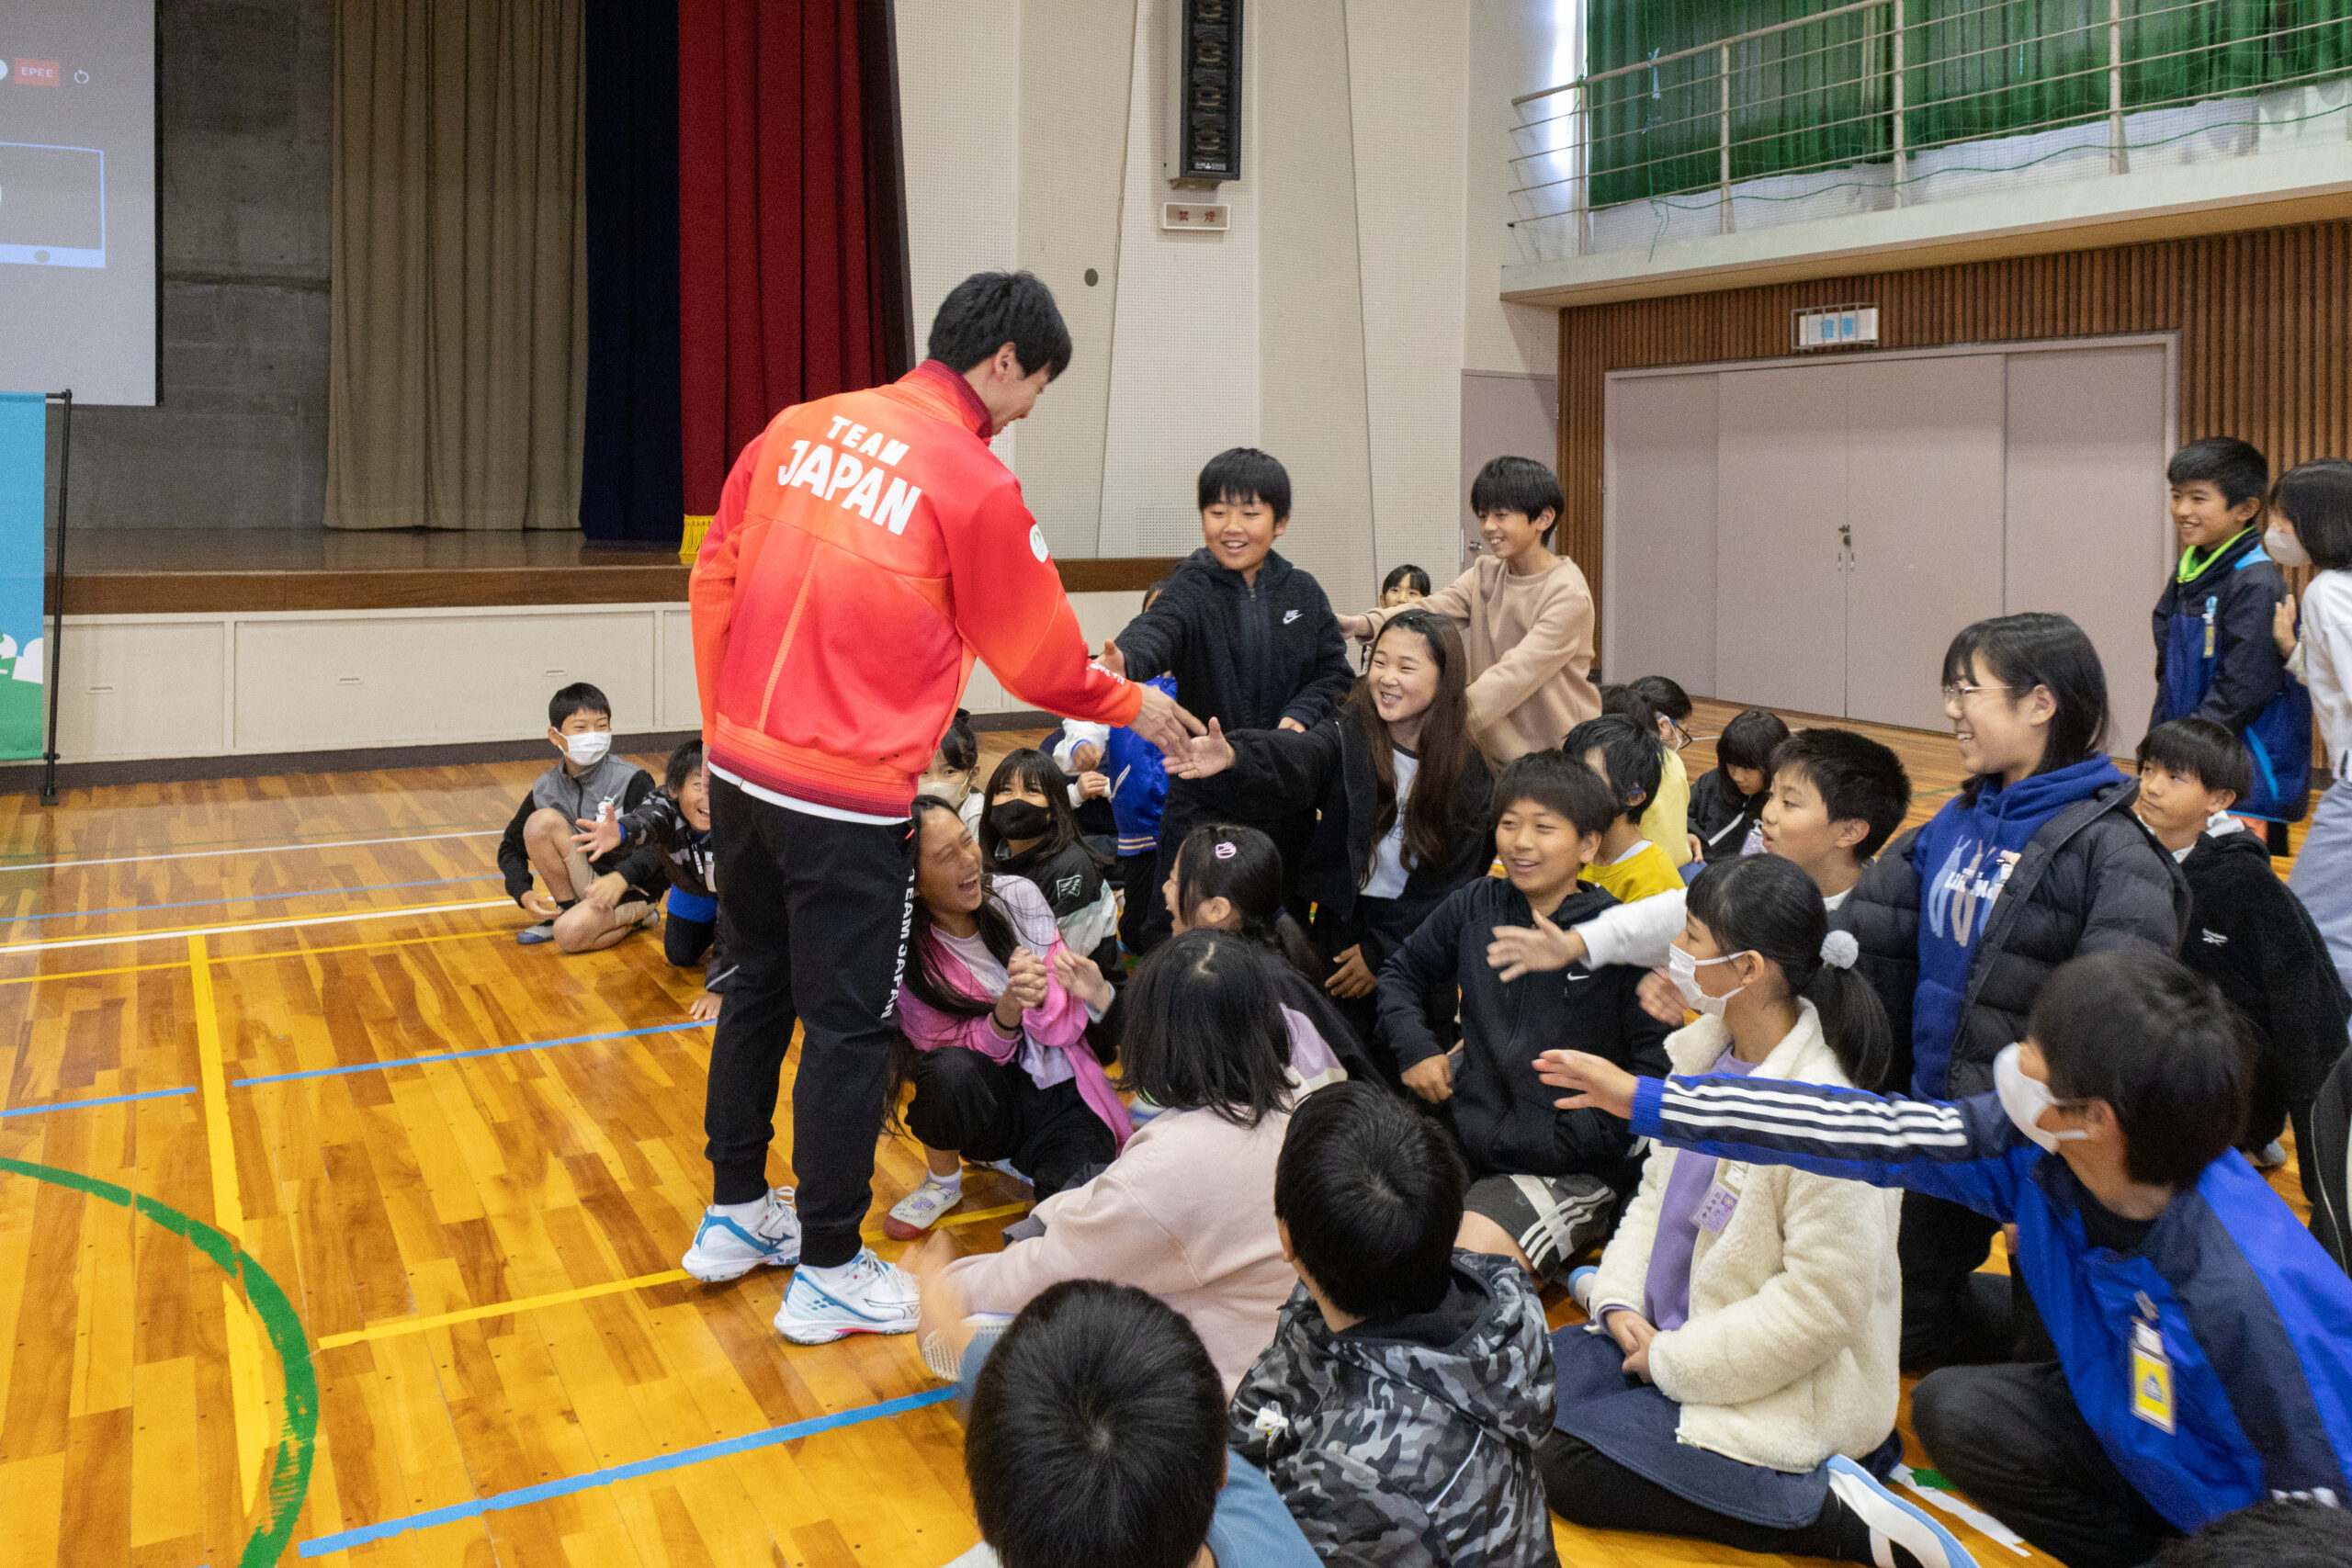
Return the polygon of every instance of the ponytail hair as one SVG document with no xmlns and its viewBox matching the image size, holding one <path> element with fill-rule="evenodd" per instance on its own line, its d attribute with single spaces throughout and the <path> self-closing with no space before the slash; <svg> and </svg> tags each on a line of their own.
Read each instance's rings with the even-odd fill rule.
<svg viewBox="0 0 2352 1568">
<path fill-rule="evenodd" d="M 1324 964 L 1305 932 L 1284 908 L 1283 865 L 1272 839 L 1254 828 L 1209 823 L 1193 829 L 1179 846 L 1174 868 L 1177 910 L 1191 924 L 1197 909 L 1212 898 L 1225 897 L 1241 921 L 1238 933 L 1288 963 L 1317 984 L 1324 978 Z"/>
<path fill-rule="evenodd" d="M 1850 1084 L 1873 1092 L 1883 1087 L 1893 1064 L 1892 1029 L 1880 999 L 1850 964 L 1833 964 L 1823 954 L 1831 939 L 1825 902 L 1815 884 L 1792 863 L 1776 856 L 1757 854 L 1712 866 L 1690 886 L 1688 913 L 1708 929 L 1723 956 L 1752 950 L 1780 970 L 1792 996 L 1815 1003 L 1825 1037 Z M 1851 936 L 1839 931 L 1838 945 L 1850 948 Z"/>
</svg>

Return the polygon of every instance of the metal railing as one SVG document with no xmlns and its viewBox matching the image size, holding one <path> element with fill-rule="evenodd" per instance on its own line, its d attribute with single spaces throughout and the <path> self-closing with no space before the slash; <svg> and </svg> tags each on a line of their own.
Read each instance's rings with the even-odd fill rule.
<svg viewBox="0 0 2352 1568">
<path fill-rule="evenodd" d="M 2017 8 L 1998 3 L 1912 21 L 1917 0 L 1860 0 L 1600 72 L 1514 98 L 1516 151 L 1510 160 L 1514 231 L 1566 231 L 1566 253 L 1590 254 L 1596 209 L 1641 202 L 1698 211 L 1713 204 L 1719 233 L 1734 232 L 1737 188 L 1747 179 L 1883 166 L 1871 185 L 1883 205 L 1903 206 L 1918 197 L 1919 160 L 1944 149 L 2104 122 L 2105 171 L 2130 169 L 2133 119 L 2211 100 L 2271 94 L 2352 75 L 2352 47 L 2318 68 L 2161 96 L 2127 93 L 2127 77 L 2180 61 L 2186 76 L 2192 57 L 2255 47 L 2284 58 L 2300 36 L 2335 28 L 2352 39 L 2352 14 L 2151 51 L 2138 46 L 2164 18 L 2220 12 L 2229 0 L 2199 0 L 2127 8 L 2126 0 L 2090 0 L 2091 19 L 2025 38 L 2003 37 L 1982 48 L 1943 48 L 1937 28 L 1957 37 L 1973 21 Z M 2002 111 L 2001 97 L 2024 92 L 2070 96 L 2080 107 L 2022 120 Z M 1784 156 L 1773 144 L 1842 130 L 1846 144 L 1811 160 Z M 2029 50 L 2069 48 L 2090 62 L 2042 73 L 2024 70 Z M 1632 120 L 1635 103 L 1665 104 L 1669 94 L 1682 101 L 1671 114 L 1595 133 L 1595 118 Z M 1853 110 L 1793 125 L 1774 118 L 1810 99 L 1823 105 L 1850 99 Z M 1848 34 L 1808 48 L 1761 47 L 1794 31 L 1841 24 Z M 1990 84 L 1924 95 L 1914 85 L 1929 72 L 1949 79 L 1989 75 Z M 1916 127 L 1968 118 L 1973 107 L 1999 121 L 1922 138 Z M 1826 76 L 1784 92 L 1760 89 L 1806 69 Z M 1643 186 L 1638 195 L 1594 201 L 1595 185 Z M 1611 96 L 1611 86 L 1647 74 L 1646 94 Z M 2342 115 L 2352 136 L 2352 92 L 2321 115 Z M 1712 179 L 1692 176 L 1712 140 Z M 1633 155 L 1659 140 L 1677 143 L 1655 156 Z M 2076 141 L 2063 151 L 2096 152 L 2097 143 Z M 1702 62 L 1713 68 L 1673 73 L 1668 68 Z"/>
</svg>

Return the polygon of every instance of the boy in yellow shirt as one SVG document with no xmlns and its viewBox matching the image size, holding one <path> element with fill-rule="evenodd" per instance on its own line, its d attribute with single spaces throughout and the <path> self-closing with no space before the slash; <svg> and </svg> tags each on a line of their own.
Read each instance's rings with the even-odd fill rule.
<svg viewBox="0 0 2352 1568">
<path fill-rule="evenodd" d="M 1579 724 L 1568 733 L 1560 749 L 1570 758 L 1579 760 L 1610 784 L 1620 814 L 1611 824 L 1580 879 L 1604 888 L 1625 903 L 1684 887 L 1680 874 L 1664 851 L 1642 832 L 1641 821 L 1645 810 L 1657 795 L 1665 763 L 1665 749 L 1656 733 L 1626 715 L 1606 715 Z"/>
</svg>

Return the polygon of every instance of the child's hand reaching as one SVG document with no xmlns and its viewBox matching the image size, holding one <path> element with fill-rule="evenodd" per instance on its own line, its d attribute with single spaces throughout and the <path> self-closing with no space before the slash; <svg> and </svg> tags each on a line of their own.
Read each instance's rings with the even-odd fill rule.
<svg viewBox="0 0 2352 1568">
<path fill-rule="evenodd" d="M 1571 1096 L 1555 1102 L 1559 1110 L 1598 1109 L 1622 1119 L 1630 1118 L 1636 1082 L 1635 1076 L 1599 1056 L 1580 1052 L 1554 1050 L 1541 1053 L 1534 1061 L 1538 1078 L 1549 1086 L 1572 1091 Z"/>
<path fill-rule="evenodd" d="M 1689 1019 L 1689 1010 L 1668 971 L 1659 967 L 1645 975 L 1637 986 L 1637 999 L 1645 1011 L 1661 1021 L 1680 1028 Z"/>
<path fill-rule="evenodd" d="M 1343 636 L 1360 641 L 1370 642 L 1373 637 L 1373 617 L 1367 614 L 1334 615 L 1337 625 Z"/>
<path fill-rule="evenodd" d="M 1110 781 L 1106 775 L 1097 771 L 1088 771 L 1080 773 L 1076 781 L 1080 788 L 1081 799 L 1091 799 L 1107 797 L 1111 792 Z"/>
<path fill-rule="evenodd" d="M 1099 770 L 1103 755 L 1102 747 L 1091 741 L 1080 743 L 1074 748 L 1072 753 L 1072 766 L 1080 775 Z"/>
<path fill-rule="evenodd" d="M 573 837 L 573 844 L 591 861 L 602 859 L 618 848 L 623 840 L 623 830 L 616 817 L 607 815 L 594 818 L 578 818 L 577 825 L 583 830 Z"/>
<path fill-rule="evenodd" d="M 1560 970 L 1588 955 L 1584 940 L 1571 931 L 1564 931 L 1540 912 L 1534 912 L 1534 928 L 1498 926 L 1492 928 L 1494 941 L 1487 946 L 1487 958 L 1491 967 L 1502 971 L 1498 978 L 1509 984 L 1531 973 Z"/>
<path fill-rule="evenodd" d="M 1053 973 L 1065 990 L 1098 1010 L 1106 1009 L 1114 999 L 1114 990 L 1092 959 L 1065 947 L 1055 954 L 1052 963 Z"/>
<path fill-rule="evenodd" d="M 1044 961 L 1026 948 L 1016 948 L 1007 964 L 1008 978 L 1004 997 L 1012 1000 L 1024 1011 L 1043 1005 L 1047 995 L 1048 976 Z"/>
<path fill-rule="evenodd" d="M 1103 650 L 1097 661 L 1106 671 L 1124 679 L 1126 674 L 1124 655 L 1114 640 L 1106 639 Z"/>
<path fill-rule="evenodd" d="M 1442 1053 L 1427 1058 L 1402 1071 L 1401 1080 L 1406 1088 L 1430 1103 L 1442 1103 L 1452 1097 L 1450 1058 Z"/>
<path fill-rule="evenodd" d="M 1166 770 L 1171 775 L 1187 779 L 1204 779 L 1222 772 L 1231 766 L 1235 759 L 1234 750 L 1223 736 L 1219 720 L 1210 718 L 1205 735 L 1191 739 L 1182 750 L 1170 755 Z"/>
</svg>

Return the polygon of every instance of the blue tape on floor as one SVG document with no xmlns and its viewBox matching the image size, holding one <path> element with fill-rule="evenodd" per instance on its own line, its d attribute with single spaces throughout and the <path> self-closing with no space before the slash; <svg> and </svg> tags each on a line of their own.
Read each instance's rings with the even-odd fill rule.
<svg viewBox="0 0 2352 1568">
<path fill-rule="evenodd" d="M 89 909 L 58 911 L 45 914 L 0 918 L 0 925 L 27 924 L 56 919 L 237 904 L 254 903 L 282 899 L 457 885 L 500 879 L 503 874 L 492 872 L 470 876 L 345 887 L 331 887 L 277 893 L 259 893 L 229 897 Z"/>
<path fill-rule="evenodd" d="M 673 1024 L 581 1035 L 506 1045 L 346 1065 L 232 1080 L 238 1088 L 335 1076 L 340 1076 L 544 1049 L 561 1045 L 714 1028 L 715 1022 L 689 1021 Z"/>
<path fill-rule="evenodd" d="M 514 1490 L 300 1542 L 297 1554 L 307 1559 L 347 1550 L 401 1533 L 477 1517 L 490 1511 L 508 1509 L 864 1423 L 897 1416 L 949 1401 L 958 1391 L 949 1386 L 703 1445 L 656 1457 Z"/>
<path fill-rule="evenodd" d="M 192 1094 L 198 1092 L 195 1085 L 95 1099 L 0 1109 L 0 1118 L 14 1117 Z"/>
</svg>

